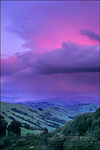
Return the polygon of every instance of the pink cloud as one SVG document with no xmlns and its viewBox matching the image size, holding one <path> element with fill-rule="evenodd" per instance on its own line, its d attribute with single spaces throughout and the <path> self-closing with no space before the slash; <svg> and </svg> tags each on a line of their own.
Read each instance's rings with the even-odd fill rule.
<svg viewBox="0 0 100 150">
<path fill-rule="evenodd" d="M 24 42 L 23 46 L 30 49 L 30 50 L 34 50 L 42 52 L 58 48 L 61 46 L 62 42 L 67 42 L 69 41 L 77 43 L 82 45 L 84 44 L 91 45 L 99 43 L 96 41 L 91 41 L 88 37 L 84 37 L 80 35 L 79 31 L 80 29 L 84 29 L 84 30 L 88 29 L 95 32 L 95 33 L 99 33 L 99 25 L 98 21 L 99 15 L 98 3 L 94 3 L 88 2 L 89 3 L 83 2 L 60 2 L 62 3 L 56 2 L 29 2 L 31 3 L 25 2 L 17 2 L 9 5 L 8 6 L 9 10 L 7 13 L 8 18 L 11 22 L 10 27 L 8 24 L 7 30 L 14 33 L 20 37 Z M 89 5 L 89 7 L 86 6 Z M 19 9 L 16 8 L 18 7 Z M 95 17 L 90 17 L 93 16 Z"/>
<path fill-rule="evenodd" d="M 6 75 L 5 76 L 9 74 L 10 75 L 31 75 L 29 76 L 36 74 L 55 74 L 64 73 L 91 72 L 98 72 L 100 71 L 99 64 L 99 45 L 88 46 L 86 45 L 82 46 L 71 42 L 67 42 L 69 43 L 63 43 L 61 48 L 46 52 L 42 53 L 37 53 L 34 51 L 28 51 L 24 53 L 19 53 L 14 56 L 10 57 L 7 59 L 3 59 L 1 64 L 2 68 L 2 75 Z"/>
</svg>

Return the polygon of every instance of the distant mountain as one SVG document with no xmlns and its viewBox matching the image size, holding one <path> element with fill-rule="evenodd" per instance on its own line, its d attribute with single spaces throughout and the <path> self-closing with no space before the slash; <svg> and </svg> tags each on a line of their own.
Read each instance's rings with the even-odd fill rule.
<svg viewBox="0 0 100 150">
<path fill-rule="evenodd" d="M 80 114 L 81 113 L 92 112 L 96 111 L 99 107 L 98 105 L 94 104 L 74 104 L 72 105 L 65 105 L 65 108 L 69 109 L 69 110 L 78 112 Z"/>
<path fill-rule="evenodd" d="M 19 104 L 25 105 L 31 107 L 35 109 L 38 109 L 39 107 L 43 108 L 47 108 L 55 105 L 55 104 L 48 102 L 44 101 L 44 102 L 39 101 L 41 102 L 36 102 L 28 101 L 30 102 L 27 101 L 25 102 L 19 102 Z"/>
<path fill-rule="evenodd" d="M 76 96 L 72 98 L 70 98 L 70 102 L 69 100 L 70 104 L 87 104 L 88 103 L 95 104 L 99 105 L 99 101 L 100 99 L 98 97 L 86 96 Z"/>
<path fill-rule="evenodd" d="M 27 101 L 25 102 L 24 100 L 24 102 L 20 102 L 20 104 L 24 104 L 25 103 L 25 106 L 27 103 L 30 107 L 31 104 L 31 107 L 36 108 L 37 108 L 39 107 L 37 106 L 42 104 L 43 108 L 47 108 L 48 106 L 57 105 L 61 105 L 59 106 L 63 105 L 61 106 L 69 105 L 84 104 L 94 104 L 99 105 L 99 98 L 90 96 L 75 96 L 73 97 L 56 97 L 52 98 L 42 99 L 35 101 Z"/>
<path fill-rule="evenodd" d="M 85 104 L 83 103 L 87 104 L 90 103 L 99 105 L 99 101 L 100 99 L 98 97 L 86 96 L 76 96 L 72 97 L 58 97 L 43 99 L 37 101 L 42 102 L 56 103 L 57 105 L 57 103 L 66 104 L 66 103 L 71 105 L 74 104 L 82 104 L 80 103 Z"/>
<path fill-rule="evenodd" d="M 61 107 L 72 111 L 76 111 L 76 113 L 77 113 L 80 114 L 78 113 L 92 112 L 96 111 L 99 107 L 99 106 L 95 104 L 85 103 L 72 103 L 72 104 L 65 102 L 58 102 L 54 101 L 53 103 L 53 101 L 51 102 L 47 101 L 49 102 L 44 101 L 40 101 L 34 102 L 30 101 L 32 102 L 20 102 L 20 104 L 25 105 L 31 107 L 35 109 L 37 109 L 41 107 L 42 109 L 47 108 L 52 108 L 50 107 L 55 108 L 53 106 Z"/>
</svg>

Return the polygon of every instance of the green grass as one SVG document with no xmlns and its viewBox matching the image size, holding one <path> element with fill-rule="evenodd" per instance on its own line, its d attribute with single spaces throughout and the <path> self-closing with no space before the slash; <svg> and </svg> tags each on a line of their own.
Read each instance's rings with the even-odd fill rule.
<svg viewBox="0 0 100 150">
<path fill-rule="evenodd" d="M 29 133 L 32 134 L 39 134 L 40 132 L 36 130 L 30 130 L 23 128 L 21 128 L 21 136 L 24 136 Z"/>
</svg>

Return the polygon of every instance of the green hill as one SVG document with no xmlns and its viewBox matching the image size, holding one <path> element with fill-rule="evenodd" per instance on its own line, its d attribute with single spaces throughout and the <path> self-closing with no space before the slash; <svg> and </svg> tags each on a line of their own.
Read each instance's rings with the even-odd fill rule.
<svg viewBox="0 0 100 150">
<path fill-rule="evenodd" d="M 75 115 L 78 115 L 74 111 L 68 110 L 64 108 L 62 108 L 58 106 L 53 106 L 50 108 L 46 108 L 41 111 L 24 105 L 1 102 L 1 113 L 4 117 L 8 123 L 8 124 L 14 119 L 18 121 L 22 124 L 22 129 L 26 134 L 28 130 L 24 129 L 28 127 L 25 126 L 29 125 L 30 127 L 30 131 L 29 131 L 30 133 L 32 129 L 34 132 L 35 133 L 39 133 L 44 130 L 43 129 L 44 127 L 48 128 L 49 131 L 51 131 L 57 128 L 62 126 L 68 121 L 73 119 Z"/>
<path fill-rule="evenodd" d="M 7 149 L 10 150 L 51 150 L 92 150 L 100 150 L 100 108 L 93 113 L 87 113 L 78 115 L 72 120 L 67 122 L 64 126 L 57 129 L 48 133 L 44 134 L 44 132 L 38 135 L 30 134 L 23 137 L 14 135 L 15 134 L 11 134 L 2 138 L 1 140 L 0 147 L 3 150 Z"/>
</svg>

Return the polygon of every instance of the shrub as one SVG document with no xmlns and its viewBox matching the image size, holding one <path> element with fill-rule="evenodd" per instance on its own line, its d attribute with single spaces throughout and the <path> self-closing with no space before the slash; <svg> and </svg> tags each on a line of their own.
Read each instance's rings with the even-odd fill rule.
<svg viewBox="0 0 100 150">
<path fill-rule="evenodd" d="M 49 147 L 53 149 L 54 150 L 63 150 L 63 145 L 65 141 L 65 140 L 64 136 L 60 134 L 57 134 L 53 136 L 49 141 Z"/>
<path fill-rule="evenodd" d="M 38 108 L 38 110 L 42 111 L 43 109 L 42 108 Z"/>
<path fill-rule="evenodd" d="M 100 142 L 99 142 L 95 139 L 94 138 L 82 137 L 76 137 L 74 138 L 73 138 L 69 140 L 67 140 L 64 144 L 64 150 L 99 150 L 100 146 Z"/>
<path fill-rule="evenodd" d="M 48 133 L 48 129 L 45 127 L 43 130 L 43 134 L 46 135 Z"/>
<path fill-rule="evenodd" d="M 17 135 L 20 135 L 21 134 L 21 130 L 19 124 L 16 120 L 13 120 L 8 127 L 8 134 L 11 132 Z"/>
</svg>

